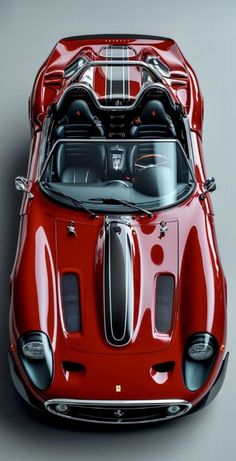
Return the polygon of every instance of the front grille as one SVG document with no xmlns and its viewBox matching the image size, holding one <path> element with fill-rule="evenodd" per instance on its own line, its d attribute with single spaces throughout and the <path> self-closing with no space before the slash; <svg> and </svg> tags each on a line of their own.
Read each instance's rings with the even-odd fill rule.
<svg viewBox="0 0 236 461">
<path fill-rule="evenodd" d="M 170 419 L 182 415 L 190 410 L 191 404 L 188 402 L 181 400 L 140 401 L 86 401 L 80 400 L 54 399 L 45 402 L 45 406 L 48 411 L 58 416 L 79 421 L 113 424 L 131 424 L 152 422 Z M 61 413 L 58 410 L 58 405 L 68 405 L 68 409 L 65 413 Z M 169 411 L 170 406 L 178 406 L 179 410 L 175 414 L 171 414 Z"/>
</svg>

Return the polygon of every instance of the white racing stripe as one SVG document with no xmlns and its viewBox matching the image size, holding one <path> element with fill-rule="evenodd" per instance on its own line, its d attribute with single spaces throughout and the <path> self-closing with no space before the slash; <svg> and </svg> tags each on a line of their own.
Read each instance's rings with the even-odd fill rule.
<svg viewBox="0 0 236 461">
<path fill-rule="evenodd" d="M 130 71 L 129 66 L 119 66 L 121 67 L 106 66 L 105 71 L 106 82 L 105 83 L 105 98 L 111 100 L 116 97 L 119 97 L 123 99 L 130 98 Z M 124 46 L 120 47 L 110 46 L 106 46 L 106 60 L 110 60 L 110 61 L 118 59 L 125 61 L 129 59 L 129 51 L 128 47 Z M 117 54 L 118 48 L 120 52 Z M 121 77 L 119 74 L 120 71 Z"/>
</svg>

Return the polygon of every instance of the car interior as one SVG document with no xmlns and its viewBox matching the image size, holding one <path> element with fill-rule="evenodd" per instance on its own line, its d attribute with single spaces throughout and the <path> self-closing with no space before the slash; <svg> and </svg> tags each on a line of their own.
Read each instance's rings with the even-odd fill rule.
<svg viewBox="0 0 236 461">
<path fill-rule="evenodd" d="M 173 183 L 173 168 L 171 169 L 170 154 L 168 150 L 168 141 L 176 141 L 188 157 L 185 133 L 181 114 L 172 107 L 165 95 L 155 97 L 147 92 L 134 109 L 127 111 L 127 106 L 116 111 L 114 100 L 112 108 L 102 109 L 94 103 L 93 98 L 88 96 L 90 91 L 72 90 L 67 94 L 59 108 L 53 110 L 51 129 L 48 146 L 48 152 L 53 149 L 53 155 L 47 171 L 47 181 L 51 183 L 70 186 L 80 186 L 80 197 L 86 199 L 81 187 L 87 186 L 96 188 L 93 195 L 100 196 L 99 188 L 103 187 L 102 196 L 107 197 L 116 195 L 121 198 L 145 203 L 150 196 L 156 197 L 160 195 L 176 193 L 176 187 L 180 187 L 189 183 L 189 172 L 186 162 L 178 156 L 178 169 L 177 185 Z M 166 142 L 157 146 L 152 140 L 161 140 Z M 106 192 L 104 186 L 114 186 L 109 188 Z M 133 189 L 124 191 L 124 187 Z M 162 184 L 161 189 L 157 184 Z"/>
</svg>

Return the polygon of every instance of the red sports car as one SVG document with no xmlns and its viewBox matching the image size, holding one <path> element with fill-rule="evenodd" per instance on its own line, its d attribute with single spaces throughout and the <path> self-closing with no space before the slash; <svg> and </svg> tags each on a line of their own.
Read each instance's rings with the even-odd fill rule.
<svg viewBox="0 0 236 461">
<path fill-rule="evenodd" d="M 20 217 L 20 231 L 16 258 L 11 277 L 10 336 L 9 362 L 13 381 L 23 399 L 43 412 L 74 420 L 117 424 L 162 421 L 190 413 L 208 404 L 218 392 L 224 380 L 228 359 L 226 352 L 226 282 L 219 258 L 214 227 L 214 216 L 209 193 L 216 189 L 214 178 L 206 179 L 202 150 L 203 99 L 193 70 L 173 40 L 167 37 L 126 35 L 71 36 L 60 40 L 38 72 L 29 104 L 32 141 L 27 178 L 16 177 L 16 188 L 24 193 Z"/>
</svg>

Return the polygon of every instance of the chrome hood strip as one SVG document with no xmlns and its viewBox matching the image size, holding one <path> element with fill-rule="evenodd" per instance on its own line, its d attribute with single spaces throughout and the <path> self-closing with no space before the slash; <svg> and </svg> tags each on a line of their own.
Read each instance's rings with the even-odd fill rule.
<svg viewBox="0 0 236 461">
<path fill-rule="evenodd" d="M 132 236 L 130 227 L 125 223 L 107 220 L 105 231 L 104 257 L 103 264 L 103 294 L 104 316 L 104 325 L 106 338 L 109 343 L 114 346 L 123 346 L 130 342 L 133 332 L 134 288 L 133 277 L 132 242 Z"/>
</svg>

